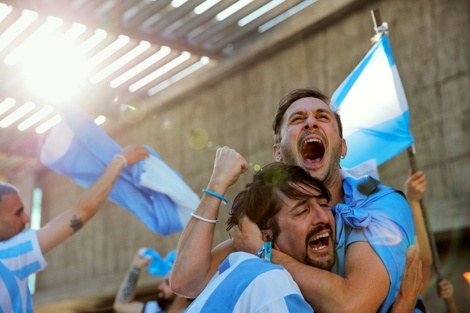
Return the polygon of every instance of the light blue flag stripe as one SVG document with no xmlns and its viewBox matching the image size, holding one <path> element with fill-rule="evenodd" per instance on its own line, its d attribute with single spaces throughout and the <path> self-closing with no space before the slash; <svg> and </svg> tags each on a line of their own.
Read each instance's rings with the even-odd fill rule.
<svg viewBox="0 0 470 313">
<path fill-rule="evenodd" d="M 369 160 L 375 160 L 377 165 L 382 164 L 408 147 L 413 143 L 413 138 L 409 129 L 409 113 L 406 98 L 396 66 L 388 37 L 384 34 L 380 41 L 375 44 L 356 68 L 346 79 L 335 92 L 332 97 L 332 108 L 338 111 L 342 118 L 344 134 L 348 147 L 348 152 L 346 158 L 340 161 L 343 168 L 350 169 L 358 166 Z"/>
<path fill-rule="evenodd" d="M 69 106 L 61 110 L 61 114 L 64 120 L 49 135 L 41 151 L 41 162 L 56 172 L 70 178 L 84 188 L 88 188 L 99 177 L 113 157 L 123 149 L 115 142 L 98 126 L 94 123 L 93 119 L 80 108 L 76 106 Z M 145 171 L 145 161 L 141 161 L 136 164 L 124 168 L 108 198 L 134 214 L 150 229 L 154 232 L 166 235 L 181 231 L 184 225 L 181 214 L 177 212 L 178 206 L 177 202 L 166 194 L 141 186 L 140 181 L 141 176 Z M 183 196 L 192 201 L 195 209 L 199 200 L 197 196 L 185 183 L 178 174 L 176 179 L 171 180 L 174 184 L 174 189 L 186 191 Z M 153 157 L 160 159 L 157 153 L 150 148 L 146 147 Z M 170 179 L 163 181 L 155 181 L 156 184 L 168 184 Z M 168 166 L 161 162 L 160 166 Z"/>
</svg>

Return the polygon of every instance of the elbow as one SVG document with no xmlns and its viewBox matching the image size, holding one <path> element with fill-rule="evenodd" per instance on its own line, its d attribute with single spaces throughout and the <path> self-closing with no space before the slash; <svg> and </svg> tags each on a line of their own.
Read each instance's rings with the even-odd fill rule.
<svg viewBox="0 0 470 313">
<path fill-rule="evenodd" d="M 173 276 L 173 273 L 170 277 L 170 287 L 173 292 L 178 295 L 187 298 L 193 299 L 197 297 L 202 291 L 203 288 L 199 288 L 199 287 L 192 284 L 191 283 L 191 282 L 184 278 L 177 275 Z"/>
</svg>

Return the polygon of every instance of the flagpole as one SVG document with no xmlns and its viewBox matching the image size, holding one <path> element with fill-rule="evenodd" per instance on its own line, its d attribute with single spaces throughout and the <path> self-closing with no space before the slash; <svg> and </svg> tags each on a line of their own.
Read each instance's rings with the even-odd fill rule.
<svg viewBox="0 0 470 313">
<path fill-rule="evenodd" d="M 388 32 L 388 25 L 386 22 L 382 22 L 381 16 L 378 8 L 375 9 L 371 10 L 371 13 L 374 25 L 374 29 L 376 33 L 371 39 L 371 42 L 374 44 L 379 41 L 383 34 L 387 34 Z"/>
<path fill-rule="evenodd" d="M 431 249 L 433 260 L 433 266 L 436 272 L 438 277 L 438 281 L 442 280 L 443 278 L 441 274 L 440 267 L 440 261 L 439 256 L 437 251 L 437 247 L 435 242 L 434 235 L 431 229 L 429 218 L 426 206 L 424 204 L 422 199 L 420 199 L 420 205 L 423 217 L 423 219 L 427 233 Z M 418 171 L 418 168 L 415 155 L 416 155 L 416 152 L 414 144 L 407 148 L 411 171 L 414 173 Z"/>
<path fill-rule="evenodd" d="M 438 276 L 438 281 L 442 280 L 442 277 L 440 269 L 440 262 L 435 241 L 434 235 L 431 229 L 427 209 L 424 205 L 421 198 L 420 203 L 421 209 L 425 226 L 429 241 L 433 260 L 433 266 Z M 371 13 L 374 25 L 374 29 L 376 33 L 371 39 L 371 42 L 374 44 L 380 40 L 383 34 L 387 34 L 388 30 L 388 24 L 382 21 L 379 9 L 375 9 L 371 10 Z M 414 144 L 407 148 L 412 174 L 419 170 L 418 169 L 415 154 L 416 154 Z"/>
</svg>

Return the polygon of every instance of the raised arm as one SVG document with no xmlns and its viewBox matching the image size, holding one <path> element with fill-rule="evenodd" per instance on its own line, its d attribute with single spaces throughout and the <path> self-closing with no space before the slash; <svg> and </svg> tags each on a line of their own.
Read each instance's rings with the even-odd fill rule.
<svg viewBox="0 0 470 313">
<path fill-rule="evenodd" d="M 218 197 L 204 193 L 200 203 L 184 230 L 179 240 L 177 251 L 177 255 L 170 278 L 171 289 L 176 293 L 189 298 L 194 298 L 200 294 L 216 271 L 218 267 L 228 254 L 235 251 L 233 246 L 230 240 L 223 242 L 212 251 L 214 231 L 221 201 Z M 227 147 L 217 149 L 213 171 L 207 189 L 219 195 L 223 196 L 229 187 L 235 183 L 240 175 L 246 171 L 248 167 L 246 160 L 238 153 L 234 150 Z"/>
<path fill-rule="evenodd" d="M 423 283 L 421 293 L 425 291 L 428 285 L 430 276 L 431 268 L 433 262 L 429 238 L 427 232 L 422 212 L 421 201 L 426 190 L 426 183 L 427 183 L 425 175 L 421 170 L 414 173 L 410 173 L 405 186 L 405 193 L 413 214 L 417 240 L 422 262 L 422 273 Z"/>
<path fill-rule="evenodd" d="M 456 303 L 454 296 L 454 290 L 453 286 L 448 280 L 444 279 L 439 282 L 437 286 L 438 292 L 438 296 L 445 301 L 446 305 L 446 313 L 459 313 L 459 310 Z"/>
<path fill-rule="evenodd" d="M 95 215 L 110 193 L 122 169 L 127 165 L 131 165 L 141 160 L 145 159 L 148 155 L 148 151 L 142 146 L 135 146 L 131 145 L 123 149 L 119 156 L 113 158 L 99 178 L 95 181 L 93 185 L 83 192 L 79 198 L 70 209 L 65 211 L 50 221 L 37 232 L 39 244 L 43 253 L 47 252 L 61 243 L 71 235 L 78 231 L 81 227 Z"/>
<path fill-rule="evenodd" d="M 138 250 L 134 256 L 134 257 L 130 267 L 120 286 L 114 302 L 113 309 L 118 313 L 141 313 L 144 307 L 144 303 L 139 301 L 134 301 L 135 292 L 135 288 L 142 268 L 146 267 L 150 262 L 151 258 L 140 255 Z"/>
</svg>

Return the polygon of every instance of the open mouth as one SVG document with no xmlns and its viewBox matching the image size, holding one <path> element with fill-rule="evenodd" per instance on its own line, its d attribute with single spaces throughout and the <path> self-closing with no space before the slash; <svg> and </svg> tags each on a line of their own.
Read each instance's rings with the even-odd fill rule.
<svg viewBox="0 0 470 313">
<path fill-rule="evenodd" d="M 315 252 L 324 249 L 328 247 L 329 243 L 330 236 L 329 232 L 323 232 L 325 233 L 315 235 L 309 240 L 308 245 L 311 250 Z"/>
<path fill-rule="evenodd" d="M 303 159 L 306 163 L 317 163 L 321 161 L 324 155 L 325 151 L 325 149 L 323 143 L 320 139 L 316 138 L 310 138 L 302 142 L 301 149 L 300 153 Z"/>
</svg>

